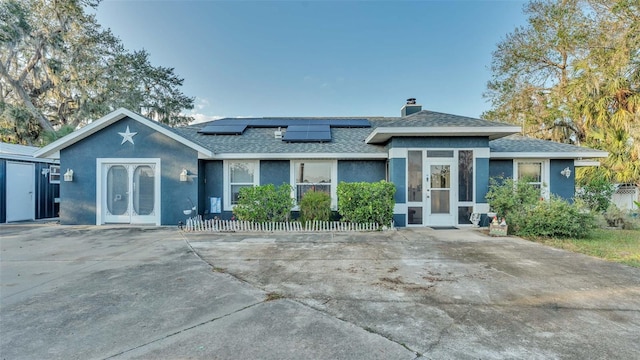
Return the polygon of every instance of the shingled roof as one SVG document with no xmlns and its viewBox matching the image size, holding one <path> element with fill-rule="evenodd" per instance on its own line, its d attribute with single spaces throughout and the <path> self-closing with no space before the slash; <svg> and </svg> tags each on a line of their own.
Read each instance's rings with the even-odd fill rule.
<svg viewBox="0 0 640 360">
<path fill-rule="evenodd" d="M 489 143 L 491 154 L 491 158 L 533 158 L 537 157 L 548 158 L 571 158 L 575 159 L 582 158 L 601 158 L 609 156 L 607 152 L 600 150 L 562 143 L 525 137 L 518 135 L 511 135 L 506 137 L 490 141 Z"/>
</svg>

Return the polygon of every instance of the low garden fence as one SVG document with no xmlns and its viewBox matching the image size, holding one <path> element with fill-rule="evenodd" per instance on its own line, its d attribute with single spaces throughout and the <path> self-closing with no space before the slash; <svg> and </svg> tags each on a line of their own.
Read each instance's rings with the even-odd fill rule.
<svg viewBox="0 0 640 360">
<path fill-rule="evenodd" d="M 190 232 L 194 232 L 198 231 L 203 232 L 207 231 L 210 232 L 354 232 L 395 230 L 393 223 L 388 226 L 380 225 L 376 223 L 356 223 L 337 221 L 308 221 L 303 223 L 299 221 L 281 222 L 255 222 L 235 220 L 205 219 L 199 216 L 186 219 L 184 226 L 184 230 Z"/>
</svg>

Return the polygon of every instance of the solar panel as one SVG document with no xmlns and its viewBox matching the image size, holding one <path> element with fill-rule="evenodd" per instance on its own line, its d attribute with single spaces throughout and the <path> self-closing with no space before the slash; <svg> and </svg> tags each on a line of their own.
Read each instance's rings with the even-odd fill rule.
<svg viewBox="0 0 640 360">
<path fill-rule="evenodd" d="M 286 142 L 326 142 L 331 141 L 331 133 L 329 125 L 289 125 L 282 139 L 282 140 Z"/>
<path fill-rule="evenodd" d="M 227 118 L 214 121 L 203 128 L 198 132 L 207 135 L 238 135 L 243 133 L 247 127 L 256 128 L 287 128 L 282 141 L 293 142 L 318 142 L 331 141 L 331 127 L 338 128 L 367 128 L 371 127 L 369 120 L 360 118 L 342 118 L 340 119 L 332 118 L 247 118 Z"/>
<path fill-rule="evenodd" d="M 198 132 L 207 135 L 227 135 L 242 134 L 247 126 L 246 124 L 230 125 L 219 125 L 208 125 L 203 128 Z"/>
</svg>

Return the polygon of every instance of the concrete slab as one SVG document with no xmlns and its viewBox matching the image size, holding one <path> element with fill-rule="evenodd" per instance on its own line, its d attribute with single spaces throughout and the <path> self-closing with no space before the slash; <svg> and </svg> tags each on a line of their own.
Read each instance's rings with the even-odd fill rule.
<svg viewBox="0 0 640 360">
<path fill-rule="evenodd" d="M 355 326 L 290 300 L 278 300 L 259 304 L 222 318 L 182 332 L 173 336 L 134 350 L 115 358 L 132 359 L 164 358 L 169 359 L 199 358 L 214 359 L 275 359 L 414 359 L 417 355 L 402 346 Z"/>
<path fill-rule="evenodd" d="M 308 358 L 395 359 L 413 359 L 416 354 L 397 343 L 295 301 L 285 300 L 268 301 L 278 297 L 210 266 L 195 255 L 181 232 L 174 228 L 94 227 L 13 225 L 0 227 L 0 359 L 82 359 L 137 358 L 169 359 L 182 358 L 222 359 L 243 358 L 290 359 Z M 254 237 L 243 243 L 248 246 L 274 243 L 275 239 Z"/>
<path fill-rule="evenodd" d="M 633 268 L 551 248 L 516 238 L 493 238 L 471 230 L 449 230 L 409 229 L 391 233 L 291 235 L 279 236 L 275 242 L 245 244 L 243 239 L 256 236 L 248 234 L 186 234 L 195 251 L 214 267 L 266 291 L 275 292 L 394 341 L 429 359 L 459 359 L 552 358 L 573 359 L 596 358 L 636 358 L 640 350 L 640 269 Z"/>
<path fill-rule="evenodd" d="M 236 311 L 264 301 L 264 293 L 227 275 L 215 273 L 192 253 L 177 230 L 169 228 L 138 228 L 110 229 L 53 227 L 45 230 L 39 228 L 25 229 L 24 233 L 3 234 L 1 248 L 1 306 L 2 334 L 0 341 L 0 354 L 3 359 L 78 359 L 105 358 Z"/>
<path fill-rule="evenodd" d="M 640 270 L 547 247 L 516 238 L 492 238 L 471 230 L 402 230 L 397 232 L 349 234 L 211 234 L 183 233 L 174 228 L 13 225 L 0 227 L 0 359 L 202 358 L 335 359 L 496 359 L 529 358 L 535 359 L 636 358 L 640 351 Z"/>
</svg>

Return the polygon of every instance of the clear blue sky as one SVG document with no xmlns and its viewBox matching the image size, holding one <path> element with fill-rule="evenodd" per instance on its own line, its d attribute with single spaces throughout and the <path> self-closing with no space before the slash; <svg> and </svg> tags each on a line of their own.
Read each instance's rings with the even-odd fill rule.
<svg viewBox="0 0 640 360">
<path fill-rule="evenodd" d="M 498 42 L 526 20 L 522 12 L 524 1 L 304 1 L 161 1 L 105 0 L 97 10 L 98 22 L 115 33 L 129 50 L 144 49 L 150 52 L 152 64 L 173 67 L 177 74 L 185 79 L 183 90 L 186 95 L 196 97 L 196 118 L 250 116 L 398 116 L 406 98 L 415 97 L 424 109 L 477 117 L 490 106 L 481 96 L 490 77 L 491 54 Z"/>
</svg>

